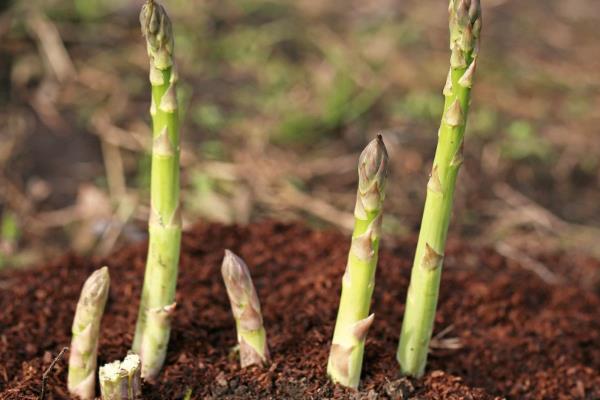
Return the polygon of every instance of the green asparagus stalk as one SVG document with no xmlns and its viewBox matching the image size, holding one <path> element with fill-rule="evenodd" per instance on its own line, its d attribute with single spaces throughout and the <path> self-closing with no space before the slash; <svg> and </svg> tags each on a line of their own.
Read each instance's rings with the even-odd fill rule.
<svg viewBox="0 0 600 400">
<path fill-rule="evenodd" d="M 154 378 L 159 372 L 164 362 L 170 333 L 170 321 L 175 308 L 174 299 L 178 270 L 181 236 L 181 221 L 179 197 L 180 186 L 179 181 L 179 123 L 176 90 L 177 75 L 174 67 L 173 54 L 174 44 L 171 23 L 163 7 L 152 0 L 148 0 L 143 6 L 140 16 L 142 32 L 146 39 L 150 65 L 149 77 L 152 88 L 152 103 L 150 111 L 153 124 L 153 139 L 151 177 L 151 205 L 149 225 L 149 245 L 144 283 L 132 350 L 141 356 L 142 364 L 142 377 L 149 379 Z"/>
<path fill-rule="evenodd" d="M 110 282 L 110 278 L 107 266 L 95 271 L 86 281 L 83 286 L 77 306 L 72 328 L 72 341 L 69 361 L 68 380 L 68 388 L 70 393 L 84 400 L 95 398 L 95 377 L 97 361 L 97 353 L 100 325 L 108 295 Z"/>
<path fill-rule="evenodd" d="M 102 400 L 134 400 L 141 397 L 141 362 L 139 357 L 135 354 L 130 354 L 122 361 L 116 361 L 106 364 L 99 369 L 99 376 Z"/>
<path fill-rule="evenodd" d="M 269 362 L 270 358 L 259 300 L 247 266 L 244 261 L 229 250 L 225 250 L 225 256 L 222 263 L 221 271 L 227 291 L 236 325 L 240 354 L 240 362 L 242 368 L 252 365 L 263 365 Z"/>
<path fill-rule="evenodd" d="M 359 179 L 356 204 L 354 212 L 355 220 L 354 230 L 346 270 L 343 277 L 340 303 L 327 368 L 328 374 L 333 381 L 347 387 L 357 388 L 360 380 L 365 342 L 367 332 L 374 319 L 374 314 L 369 315 L 371 299 L 374 288 L 382 218 L 382 208 L 385 195 L 385 186 L 388 173 L 388 155 L 381 135 L 371 142 L 360 155 L 358 171 Z"/>
<path fill-rule="evenodd" d="M 397 355 L 401 370 L 404 374 L 419 377 L 424 373 L 437 305 L 442 266 L 457 174 L 463 161 L 463 139 L 471 97 L 470 94 L 477 62 L 480 39 L 481 21 L 480 0 L 450 0 L 450 69 L 444 91 L 445 103 L 433 166 L 427 188 L 427 193 L 420 233 L 413 265 Z"/>
</svg>

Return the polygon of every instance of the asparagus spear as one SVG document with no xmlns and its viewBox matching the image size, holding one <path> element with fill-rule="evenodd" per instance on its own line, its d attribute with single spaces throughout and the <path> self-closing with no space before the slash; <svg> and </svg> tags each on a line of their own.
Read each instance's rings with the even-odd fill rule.
<svg viewBox="0 0 600 400">
<path fill-rule="evenodd" d="M 358 169 L 359 179 L 357 198 L 354 212 L 355 220 L 354 232 L 345 273 L 343 277 L 341 298 L 328 363 L 327 371 L 333 381 L 347 387 L 357 388 L 360 378 L 366 334 L 374 318 L 374 314 L 368 315 L 375 281 L 382 216 L 382 207 L 385 194 L 385 185 L 388 172 L 388 155 L 381 135 L 370 142 L 360 156 Z"/>
<path fill-rule="evenodd" d="M 152 88 L 152 105 L 150 111 L 153 122 L 153 141 L 151 175 L 151 213 L 149 223 L 149 245 L 144 283 L 132 350 L 142 358 L 142 376 L 151 380 L 159 373 L 165 358 L 170 332 L 170 322 L 175 306 L 174 299 L 178 270 L 181 236 L 181 220 L 179 204 L 179 124 L 176 91 L 177 74 L 174 67 L 173 56 L 174 44 L 171 23 L 163 7 L 151 0 L 143 5 L 140 17 L 142 32 L 146 39 L 150 65 L 150 81 Z"/>
<path fill-rule="evenodd" d="M 111 363 L 106 364 L 100 368 L 99 375 L 102 398 L 104 400 L 134 400 L 140 398 L 141 394 L 141 362 L 139 357 L 135 354 L 129 354 L 122 362 L 117 360 Z"/>
<path fill-rule="evenodd" d="M 259 300 L 247 266 L 244 261 L 229 250 L 225 250 L 225 256 L 222 263 L 221 271 L 231 305 L 233 315 L 235 319 L 240 353 L 240 363 L 243 368 L 254 364 L 263 365 L 269 362 L 270 358 Z"/>
<path fill-rule="evenodd" d="M 480 38 L 481 20 L 480 0 L 450 0 L 450 69 L 444 91 L 445 103 L 434 161 L 427 189 L 426 199 L 420 233 L 413 265 L 397 357 L 402 372 L 407 375 L 420 376 L 424 373 L 430 340 L 433 328 L 446 241 L 457 175 L 463 160 L 463 140 L 470 101 L 470 93 L 477 61 Z"/>
<path fill-rule="evenodd" d="M 97 359 L 97 354 L 100 325 L 108 295 L 110 282 L 109 272 L 106 266 L 95 271 L 86 281 L 83 286 L 77 306 L 72 328 L 72 341 L 69 361 L 68 380 L 68 388 L 70 393 L 84 400 L 95 398 L 95 378 Z"/>
</svg>

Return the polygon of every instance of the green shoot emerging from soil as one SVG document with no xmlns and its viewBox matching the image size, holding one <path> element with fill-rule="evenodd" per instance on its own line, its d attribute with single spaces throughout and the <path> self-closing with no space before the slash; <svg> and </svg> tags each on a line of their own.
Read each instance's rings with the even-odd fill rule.
<svg viewBox="0 0 600 400">
<path fill-rule="evenodd" d="M 76 310 L 72 328 L 72 339 L 69 362 L 68 381 L 68 388 L 70 393 L 84 400 L 95 398 L 95 380 L 98 344 L 100 325 L 108 295 L 110 282 L 108 267 L 103 267 L 92 274 L 84 283 Z"/>
<path fill-rule="evenodd" d="M 471 97 L 470 93 L 477 61 L 481 23 L 481 12 L 479 0 L 451 0 L 449 8 L 450 18 L 450 46 L 451 52 L 450 69 L 444 91 L 445 103 L 433 166 L 427 188 L 427 193 L 420 233 L 411 275 L 397 357 L 401 370 L 405 374 L 418 377 L 424 373 L 437 305 L 442 266 L 457 174 L 463 161 L 463 139 Z"/>
<path fill-rule="evenodd" d="M 153 140 L 151 174 L 151 205 L 149 225 L 149 245 L 144 283 L 133 346 L 133 351 L 141 356 L 142 364 L 142 377 L 152 379 L 158 374 L 164 362 L 170 334 L 170 321 L 175 308 L 174 301 L 180 251 L 181 233 L 181 220 L 179 204 L 180 183 L 179 178 L 179 124 L 176 91 L 177 74 L 174 67 L 173 56 L 174 44 L 171 23 L 163 7 L 153 1 L 149 1 L 143 6 L 140 16 L 143 35 L 146 39 L 150 63 L 150 81 L 152 88 L 152 103 L 150 111 L 153 125 Z"/>
<path fill-rule="evenodd" d="M 116 361 L 106 364 L 99 369 L 99 376 L 102 400 L 134 400 L 140 398 L 141 394 L 141 362 L 139 356 L 130 353 L 123 361 Z"/>
<path fill-rule="evenodd" d="M 230 301 L 233 314 L 235 319 L 239 346 L 241 367 L 245 367 L 256 364 L 263 365 L 269 362 L 270 358 L 259 300 L 247 266 L 244 261 L 229 250 L 225 250 L 225 256 L 223 260 L 221 271 Z"/>
<path fill-rule="evenodd" d="M 359 179 L 357 198 L 354 214 L 355 218 L 354 232 L 346 269 L 342 282 L 342 290 L 339 309 L 327 369 L 328 373 L 333 381 L 347 387 L 357 388 L 360 380 L 366 334 L 374 318 L 374 314 L 368 315 L 375 281 L 382 216 L 382 208 L 385 195 L 385 185 L 388 172 L 388 154 L 380 135 L 375 140 L 371 141 L 360 156 L 358 169 Z"/>
</svg>

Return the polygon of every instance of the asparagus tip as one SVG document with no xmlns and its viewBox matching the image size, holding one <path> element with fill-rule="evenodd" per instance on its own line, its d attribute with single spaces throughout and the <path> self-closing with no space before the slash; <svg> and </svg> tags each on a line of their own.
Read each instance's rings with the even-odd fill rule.
<svg viewBox="0 0 600 400">
<path fill-rule="evenodd" d="M 245 276 L 250 277 L 249 271 L 247 266 L 243 260 L 229 249 L 225 249 L 225 255 L 223 260 L 221 269 L 222 271 L 223 277 L 226 283 L 234 281 L 236 285 L 242 285 L 242 282 L 240 282 Z"/>
<path fill-rule="evenodd" d="M 385 187 L 385 183 L 389 170 L 389 157 L 382 136 L 380 134 L 367 145 L 359 157 L 359 164 L 358 168 L 359 180 L 358 186 L 359 190 L 359 197 L 355 211 L 355 216 L 361 219 L 365 219 L 366 213 L 379 209 L 384 198 Z"/>
<path fill-rule="evenodd" d="M 370 182 L 374 179 L 379 179 L 388 174 L 387 173 L 389 159 L 386 147 L 383 140 L 382 135 L 379 135 L 367 145 L 361 154 L 359 160 L 359 167 L 362 171 L 361 178 L 366 181 Z"/>
<path fill-rule="evenodd" d="M 174 44 L 174 40 L 172 32 L 172 24 L 163 6 L 152 0 L 148 0 L 142 7 L 139 18 L 141 27 L 142 34 L 146 39 L 148 47 L 148 53 L 156 68 L 163 70 L 172 66 L 172 56 Z"/>
<path fill-rule="evenodd" d="M 81 299 L 84 303 L 89 304 L 100 301 L 104 297 L 108 290 L 110 281 L 110 277 L 108 267 L 104 266 L 91 274 L 85 282 L 81 293 Z"/>
<path fill-rule="evenodd" d="M 482 23 L 480 0 L 452 0 L 449 7 L 450 17 L 450 32 L 451 36 L 450 45 L 453 53 L 451 59 L 451 66 L 454 68 L 466 68 L 470 62 L 470 58 L 475 56 L 478 53 L 480 32 Z"/>
</svg>

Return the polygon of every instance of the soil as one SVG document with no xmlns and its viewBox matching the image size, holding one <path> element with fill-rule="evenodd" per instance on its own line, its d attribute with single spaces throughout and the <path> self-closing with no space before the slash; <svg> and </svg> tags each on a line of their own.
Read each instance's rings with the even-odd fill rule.
<svg viewBox="0 0 600 400">
<path fill-rule="evenodd" d="M 456 241 L 448 243 L 435 335 L 447 330 L 447 335 L 435 339 L 426 377 L 416 380 L 401 379 L 394 359 L 415 240 L 383 243 L 373 304 L 376 319 L 368 335 L 360 393 L 331 386 L 326 377 L 325 367 L 348 248 L 348 238 L 341 233 L 311 230 L 301 225 L 264 222 L 244 227 L 200 224 L 184 235 L 177 299 L 178 303 L 167 360 L 158 382 L 144 385 L 144 399 L 181 399 L 190 388 L 194 399 L 499 399 L 600 399 L 600 299 L 598 287 L 588 283 L 597 281 L 600 264 L 584 257 L 565 254 L 549 255 L 543 262 L 564 280 L 560 285 L 550 285 L 514 261 L 508 260 L 491 250 Z M 38 399 L 43 374 L 56 354 L 69 343 L 72 318 L 81 285 L 89 274 L 103 263 L 109 266 L 112 279 L 109 302 L 103 322 L 98 364 L 124 357 L 131 343 L 144 267 L 145 243 L 119 250 L 107 259 L 87 259 L 69 255 L 34 269 L 4 272 L 0 277 L 0 399 Z M 273 362 L 269 368 L 240 369 L 233 348 L 235 344 L 235 329 L 219 270 L 224 248 L 229 248 L 243 257 L 250 267 L 262 304 Z M 45 399 L 66 399 L 67 353 L 48 374 Z"/>
</svg>

